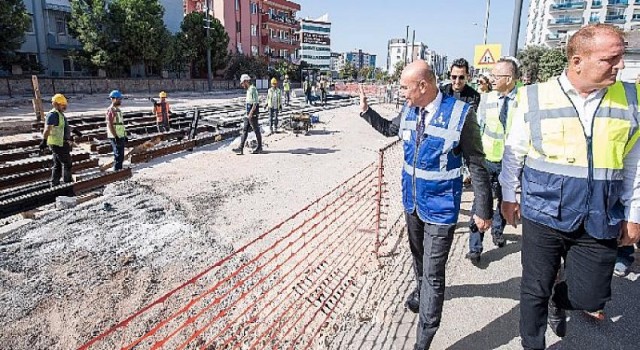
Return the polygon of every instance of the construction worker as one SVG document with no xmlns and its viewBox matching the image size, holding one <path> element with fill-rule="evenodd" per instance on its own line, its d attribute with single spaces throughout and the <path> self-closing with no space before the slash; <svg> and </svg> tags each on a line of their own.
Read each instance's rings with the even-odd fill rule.
<svg viewBox="0 0 640 350">
<path fill-rule="evenodd" d="M 491 225 L 492 207 L 491 187 L 488 173 L 484 166 L 484 154 L 482 150 L 481 135 L 472 106 L 442 93 L 438 89 L 434 72 L 424 60 L 416 60 L 405 67 L 401 75 L 400 84 L 406 102 L 400 114 L 392 120 L 385 119 L 368 106 L 363 87 L 360 86 L 360 116 L 379 132 L 386 136 L 399 136 L 403 140 L 404 162 L 402 173 L 402 193 L 405 216 L 417 285 L 406 301 L 407 309 L 419 313 L 415 350 L 428 349 L 439 327 L 445 295 L 445 277 L 446 265 L 452 243 L 460 209 L 462 190 L 462 178 L 461 174 L 462 158 L 466 158 L 474 181 L 476 212 L 474 216 L 479 230 L 489 229 Z"/>
<path fill-rule="evenodd" d="M 260 128 L 258 120 L 259 108 L 259 97 L 257 89 L 251 82 L 251 77 L 247 74 L 242 74 L 240 80 L 240 85 L 247 90 L 246 95 L 246 115 L 244 119 L 243 131 L 240 144 L 238 148 L 233 149 L 233 151 L 242 156 L 244 147 L 250 127 L 254 131 L 258 144 L 256 149 L 251 152 L 254 154 L 259 154 L 263 152 L 262 145 L 262 140 Z"/>
<path fill-rule="evenodd" d="M 154 113 L 156 117 L 156 121 L 158 132 L 168 132 L 170 129 L 170 104 L 166 100 L 167 94 L 164 90 L 159 93 L 160 102 L 156 103 L 154 100 Z"/>
<path fill-rule="evenodd" d="M 312 101 L 311 102 L 312 86 L 309 76 L 303 83 L 303 92 L 305 96 L 305 103 L 308 105 L 310 105 Z"/>
<path fill-rule="evenodd" d="M 320 97 L 322 105 L 323 106 L 327 105 L 326 104 L 327 94 L 327 81 L 326 81 L 324 76 L 322 76 L 319 85 L 320 93 Z"/>
<path fill-rule="evenodd" d="M 290 93 L 291 87 L 288 75 L 285 75 L 285 77 L 283 83 L 283 89 L 285 96 L 285 106 L 289 106 L 290 102 Z"/>
<path fill-rule="evenodd" d="M 514 110 L 517 105 L 517 90 L 516 83 L 518 76 L 518 67 L 512 60 L 500 59 L 493 68 L 490 77 L 493 89 L 491 93 L 482 94 L 478 110 L 478 121 L 482 134 L 482 142 L 485 155 L 485 166 L 489 172 L 494 196 L 497 200 L 497 208 L 494 212 L 491 231 L 492 239 L 495 246 L 503 248 L 506 242 L 503 235 L 506 222 L 500 211 L 502 200 L 502 191 L 498 178 L 501 168 L 502 155 L 504 148 L 504 141 L 511 125 Z M 480 262 L 483 245 L 484 232 L 478 230 L 473 220 L 470 220 L 469 251 L 465 257 L 475 265 Z"/>
<path fill-rule="evenodd" d="M 558 78 L 519 89 L 518 105 L 505 146 L 500 177 L 503 193 L 502 211 L 507 222 L 514 226 L 522 219 L 522 276 L 520 290 L 520 333 L 524 349 L 546 349 L 545 333 L 548 323 L 552 331 L 561 338 L 567 330 L 566 310 L 582 310 L 596 314 L 611 297 L 611 285 L 618 246 L 629 246 L 640 241 L 640 192 L 637 188 L 640 147 L 636 141 L 640 135 L 637 85 L 616 81 L 618 73 L 624 68 L 625 41 L 623 31 L 605 23 L 584 26 L 569 38 L 566 50 L 569 66 Z M 557 282 L 557 274 L 564 258 L 564 279 Z M 521 187 L 521 205 L 516 201 L 516 190 Z"/>
<path fill-rule="evenodd" d="M 125 145 L 127 140 L 125 127 L 122 112 L 120 108 L 123 96 L 119 90 L 114 90 L 110 92 L 109 97 L 111 100 L 111 104 L 108 109 L 106 115 L 107 130 L 107 135 L 112 147 L 114 155 L 114 171 L 121 170 L 123 166 Z"/>
<path fill-rule="evenodd" d="M 278 124 L 278 114 L 282 107 L 282 95 L 280 90 L 277 86 L 278 82 L 275 77 L 271 79 L 271 86 L 267 93 L 267 106 L 269 113 L 270 129 L 271 133 L 277 132 Z"/>
<path fill-rule="evenodd" d="M 68 105 L 67 100 L 64 95 L 58 93 L 53 96 L 51 101 L 53 107 L 46 117 L 44 131 L 42 137 L 43 139 L 39 146 L 42 150 L 48 146 L 51 150 L 53 155 L 53 163 L 51 181 L 51 186 L 56 186 L 60 184 L 61 176 L 65 183 L 69 183 L 73 182 L 71 173 L 72 163 L 70 152 L 71 151 L 70 138 L 70 128 L 64 115 Z"/>
</svg>

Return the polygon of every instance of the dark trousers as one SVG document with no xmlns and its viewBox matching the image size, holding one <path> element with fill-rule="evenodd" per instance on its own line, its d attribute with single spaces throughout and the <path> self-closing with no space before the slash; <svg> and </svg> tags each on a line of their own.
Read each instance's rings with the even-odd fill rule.
<svg viewBox="0 0 640 350">
<path fill-rule="evenodd" d="M 406 222 L 408 230 L 409 242 L 413 258 L 414 271 L 416 275 L 417 287 L 420 291 L 419 319 L 415 349 L 420 350 L 428 349 L 439 327 L 445 295 L 445 269 L 455 230 L 455 224 L 449 225 L 436 225 L 423 222 L 415 213 L 405 213 Z"/>
<path fill-rule="evenodd" d="M 158 132 L 166 132 L 170 131 L 170 126 L 168 120 L 164 120 L 162 121 L 158 121 L 157 124 L 157 128 Z"/>
<path fill-rule="evenodd" d="M 312 100 L 311 102 L 311 91 L 305 93 L 306 102 L 307 104 L 311 104 Z"/>
<path fill-rule="evenodd" d="M 497 199 L 497 203 L 492 220 L 492 225 L 491 234 L 495 237 L 501 237 L 506 225 L 506 221 L 501 212 L 502 196 L 501 186 L 498 180 L 501 169 L 501 163 L 485 161 L 485 167 L 490 174 L 493 196 Z M 475 202 L 472 206 L 470 223 L 469 250 L 472 252 L 476 252 L 481 253 L 483 250 L 483 244 L 484 232 L 480 232 L 475 224 L 473 217 L 475 213 Z"/>
<path fill-rule="evenodd" d="M 262 141 L 260 129 L 257 116 L 249 118 L 244 117 L 243 132 L 241 138 L 240 149 L 244 148 L 245 143 L 248 136 L 249 130 L 252 128 L 255 133 L 258 145 L 256 149 L 262 150 Z"/>
<path fill-rule="evenodd" d="M 125 138 L 109 138 L 112 148 L 114 155 L 114 169 L 115 171 L 123 169 L 124 156 Z"/>
<path fill-rule="evenodd" d="M 595 311 L 603 309 L 611 294 L 611 280 L 616 259 L 617 247 L 617 239 L 599 240 L 588 235 L 583 227 L 573 232 L 562 232 L 523 218 L 522 223 L 523 236 L 521 262 L 523 270 L 521 284 L 520 309 L 520 331 L 523 347 L 527 349 L 545 349 L 545 331 L 547 327 L 548 305 L 551 296 L 557 307 L 567 310 L 578 310 Z M 564 262 L 565 280 L 555 283 L 562 258 Z"/>
<path fill-rule="evenodd" d="M 285 104 L 288 105 L 289 105 L 290 101 L 290 91 L 286 91 L 284 92 L 285 94 Z"/>
<path fill-rule="evenodd" d="M 279 111 L 278 108 L 270 108 L 270 119 L 269 117 L 270 123 L 270 129 L 272 132 L 278 128 L 278 115 Z"/>
<path fill-rule="evenodd" d="M 325 105 L 327 100 L 327 95 L 326 90 L 321 90 L 321 100 L 323 105 Z"/>
<path fill-rule="evenodd" d="M 65 183 L 70 183 L 73 181 L 71 171 L 72 164 L 72 160 L 70 155 L 71 147 L 68 142 L 64 142 L 62 146 L 50 146 L 53 156 L 53 162 L 51 182 L 52 186 L 56 186 L 60 184 L 61 176 Z"/>
</svg>

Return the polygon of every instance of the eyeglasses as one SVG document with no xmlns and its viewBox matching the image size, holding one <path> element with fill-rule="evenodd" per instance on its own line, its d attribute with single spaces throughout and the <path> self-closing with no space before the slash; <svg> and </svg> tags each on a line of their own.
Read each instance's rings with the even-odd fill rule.
<svg viewBox="0 0 640 350">
<path fill-rule="evenodd" d="M 451 79 L 452 81 L 459 80 L 465 80 L 466 78 L 466 76 L 464 75 L 451 75 Z"/>
<path fill-rule="evenodd" d="M 511 75 L 505 74 L 489 74 L 489 78 L 492 79 L 498 80 L 504 77 L 511 77 Z"/>
</svg>

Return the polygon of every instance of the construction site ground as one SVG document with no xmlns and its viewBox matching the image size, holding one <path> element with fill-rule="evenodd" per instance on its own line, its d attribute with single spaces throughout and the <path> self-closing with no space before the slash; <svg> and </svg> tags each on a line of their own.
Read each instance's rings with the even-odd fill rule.
<svg viewBox="0 0 640 350">
<path fill-rule="evenodd" d="M 14 220 L 0 229 L 0 349 L 71 349 L 77 347 L 282 221 L 378 158 L 378 150 L 392 140 L 376 133 L 358 117 L 358 107 L 353 106 L 319 112 L 320 120 L 307 136 L 297 137 L 289 133 L 272 134 L 264 138 L 266 154 L 237 156 L 231 150 L 231 141 L 160 158 L 135 167 L 132 179 L 107 186 L 102 196 L 70 209 L 46 211 L 35 219 Z M 476 268 L 463 258 L 468 248 L 467 222 L 472 199 L 471 192 L 465 192 L 460 224 L 455 236 L 447 268 L 447 287 L 442 324 L 433 344 L 432 349 L 521 349 L 518 335 L 521 229 L 507 228 L 508 245 L 495 249 L 487 237 L 481 264 Z M 323 349 L 412 349 L 415 338 L 417 317 L 403 306 L 405 298 L 415 283 L 405 234 L 394 253 L 380 260 L 378 271 L 358 277 L 364 280 L 375 276 L 384 282 L 359 300 L 342 319 Z M 628 277 L 613 279 L 613 297 L 606 309 L 607 319 L 596 323 L 577 312 L 570 312 L 568 335 L 562 340 L 547 332 L 547 344 L 552 349 L 637 349 L 640 344 L 640 308 L 639 267 L 636 263 Z M 0 118 L 30 119 L 28 106 L 3 109 Z M 87 99 L 82 112 L 98 114 L 106 108 L 106 99 Z M 185 96 L 181 97 L 183 106 L 216 103 L 208 96 Z M 392 105 L 376 105 L 376 109 L 389 116 L 396 112 Z M 240 93 L 218 99 L 238 97 Z M 70 104 L 70 111 L 80 107 Z"/>
</svg>

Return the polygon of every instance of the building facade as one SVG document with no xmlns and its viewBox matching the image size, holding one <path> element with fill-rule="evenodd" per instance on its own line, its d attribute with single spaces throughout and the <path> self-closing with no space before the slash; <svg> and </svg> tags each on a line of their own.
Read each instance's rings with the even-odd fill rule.
<svg viewBox="0 0 640 350">
<path fill-rule="evenodd" d="M 425 59 L 427 52 L 427 46 L 421 42 L 413 42 L 413 47 L 411 42 L 408 42 L 404 39 L 392 39 L 388 41 L 387 64 L 387 70 L 389 75 L 393 75 L 398 62 L 410 63 L 418 59 Z"/>
<path fill-rule="evenodd" d="M 341 55 L 343 62 L 343 66 L 346 62 L 350 62 L 356 69 L 360 69 L 364 67 L 372 67 L 374 70 L 376 66 L 376 55 L 364 52 L 360 49 L 349 52 L 346 52 Z"/>
<path fill-rule="evenodd" d="M 274 59 L 281 59 L 294 60 L 300 43 L 296 34 L 299 29 L 299 23 L 296 19 L 296 14 L 300 9 L 300 5 L 294 2 L 285 0 L 236 0 L 232 1 L 202 0 L 184 0 L 184 10 L 186 14 L 195 11 L 205 12 L 208 3 L 212 15 L 219 20 L 224 27 L 230 38 L 228 47 L 230 52 L 252 56 L 265 55 Z"/>
<path fill-rule="evenodd" d="M 626 31 L 636 30 L 640 28 L 640 0 L 588 0 L 584 1 L 570 0 L 531 0 L 529 10 L 527 26 L 526 45 L 540 45 L 550 47 L 558 47 L 566 44 L 567 37 L 584 25 L 592 23 L 605 23 L 615 25 Z"/>
<path fill-rule="evenodd" d="M 300 40 L 299 59 L 308 63 L 313 67 L 325 72 L 331 71 L 331 53 L 330 44 L 331 24 L 327 14 L 317 19 L 304 19 L 300 20 L 300 29 L 299 36 Z"/>
<path fill-rule="evenodd" d="M 448 72 L 448 56 L 439 54 L 434 50 L 430 49 L 426 49 L 425 54 L 424 60 L 429 63 L 437 77 L 441 77 Z"/>
</svg>

